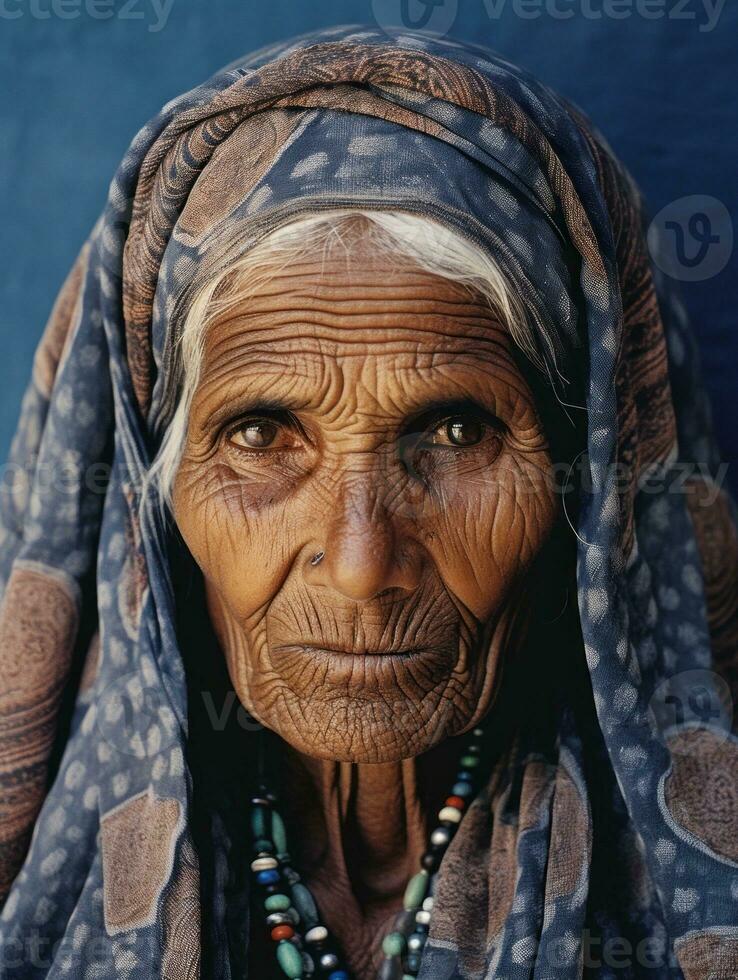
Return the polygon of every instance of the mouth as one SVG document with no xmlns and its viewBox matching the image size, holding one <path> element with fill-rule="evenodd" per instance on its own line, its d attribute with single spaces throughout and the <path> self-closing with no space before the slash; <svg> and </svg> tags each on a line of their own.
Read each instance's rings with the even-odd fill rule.
<svg viewBox="0 0 738 980">
<path fill-rule="evenodd" d="M 340 692 L 353 698 L 380 698 L 386 701 L 391 691 L 396 690 L 398 700 L 406 703 L 407 696 L 403 692 L 411 685 L 427 692 L 446 683 L 454 668 L 455 655 L 453 650 L 445 646 L 431 645 L 393 646 L 381 644 L 357 646 L 310 640 L 276 644 L 270 650 L 272 663 L 276 672 L 285 678 L 293 692 L 304 697 L 314 697 L 320 692 L 323 696 L 329 691 Z"/>
<path fill-rule="evenodd" d="M 428 652 L 428 648 L 418 646 L 403 648 L 377 647 L 346 647 L 333 644 L 297 643 L 279 645 L 275 649 L 275 653 L 303 653 L 318 656 L 333 655 L 337 657 L 368 657 L 400 659 L 406 659 L 413 658 Z"/>
</svg>

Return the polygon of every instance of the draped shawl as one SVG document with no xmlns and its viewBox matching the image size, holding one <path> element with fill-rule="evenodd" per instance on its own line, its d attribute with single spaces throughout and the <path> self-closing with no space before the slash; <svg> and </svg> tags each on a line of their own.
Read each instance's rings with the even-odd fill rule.
<svg viewBox="0 0 738 980">
<path fill-rule="evenodd" d="M 731 729 L 738 635 L 738 548 L 732 503 L 725 492 L 684 307 L 649 262 L 640 197 L 625 171 L 579 110 L 485 48 L 414 34 L 342 27 L 286 43 L 244 59 L 169 104 L 135 137 L 111 184 L 106 207 L 61 291 L 37 354 L 2 490 L 0 537 L 0 888 L 6 897 L 0 921 L 0 977 L 196 977 L 203 942 L 211 946 L 206 973 L 221 978 L 242 976 L 249 916 L 232 895 L 228 837 L 213 819 L 213 847 L 202 849 L 194 839 L 187 677 L 177 622 L 176 552 L 171 527 L 142 495 L 143 481 L 176 405 L 176 332 L 202 264 L 238 221 L 242 250 L 292 215 L 337 207 L 395 207 L 437 218 L 493 254 L 526 304 L 547 381 L 584 421 L 575 516 L 577 610 L 595 731 L 583 734 L 573 714 L 562 711 L 553 741 L 539 746 L 530 732 L 468 811 L 441 868 L 421 979 L 643 977 L 700 979 L 738 977 L 738 747 Z"/>
</svg>

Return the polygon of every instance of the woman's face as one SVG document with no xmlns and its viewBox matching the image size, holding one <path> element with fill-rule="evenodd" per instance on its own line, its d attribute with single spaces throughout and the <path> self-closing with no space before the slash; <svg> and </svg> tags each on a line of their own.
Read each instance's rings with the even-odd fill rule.
<svg viewBox="0 0 738 980">
<path fill-rule="evenodd" d="M 474 724 L 488 710 L 499 680 L 501 658 L 513 655 L 530 600 L 525 574 L 547 537 L 556 515 L 550 457 L 531 393 L 514 363 L 509 335 L 480 298 L 460 286 L 357 244 L 350 252 L 302 260 L 283 271 L 208 330 L 200 382 L 193 401 L 182 464 L 175 483 L 174 510 L 181 533 L 204 574 L 209 610 L 237 695 L 253 715 L 300 750 L 313 756 L 357 762 L 388 761 L 415 755 Z"/>
</svg>

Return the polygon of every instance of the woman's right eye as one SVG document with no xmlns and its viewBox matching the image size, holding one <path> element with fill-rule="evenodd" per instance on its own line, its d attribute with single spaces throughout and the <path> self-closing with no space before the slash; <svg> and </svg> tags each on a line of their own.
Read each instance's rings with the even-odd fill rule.
<svg viewBox="0 0 738 980">
<path fill-rule="evenodd" d="M 275 420 L 262 418 L 253 418 L 246 420 L 230 431 L 228 438 L 233 445 L 242 450 L 259 451 L 283 449 L 291 448 L 294 444 L 294 437 L 284 425 Z"/>
</svg>

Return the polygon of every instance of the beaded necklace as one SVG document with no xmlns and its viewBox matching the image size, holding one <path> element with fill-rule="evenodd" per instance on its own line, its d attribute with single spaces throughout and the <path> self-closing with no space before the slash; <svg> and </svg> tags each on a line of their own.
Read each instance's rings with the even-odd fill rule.
<svg viewBox="0 0 738 980">
<path fill-rule="evenodd" d="M 279 967 L 289 980 L 352 980 L 336 942 L 323 922 L 312 894 L 291 864 L 284 822 L 277 808 L 277 798 L 265 781 L 262 765 L 258 792 L 251 799 L 250 808 L 253 858 L 250 866 L 253 883 L 252 894 L 259 914 L 263 915 Z M 483 748 L 484 730 L 476 727 L 466 741 L 453 787 L 438 812 L 437 822 L 421 860 L 421 868 L 409 881 L 404 894 L 402 910 L 395 919 L 394 927 L 382 940 L 382 960 L 376 980 L 411 980 L 417 976 L 433 910 L 435 878 L 444 855 L 457 829 L 465 810 L 478 791 Z"/>
</svg>

